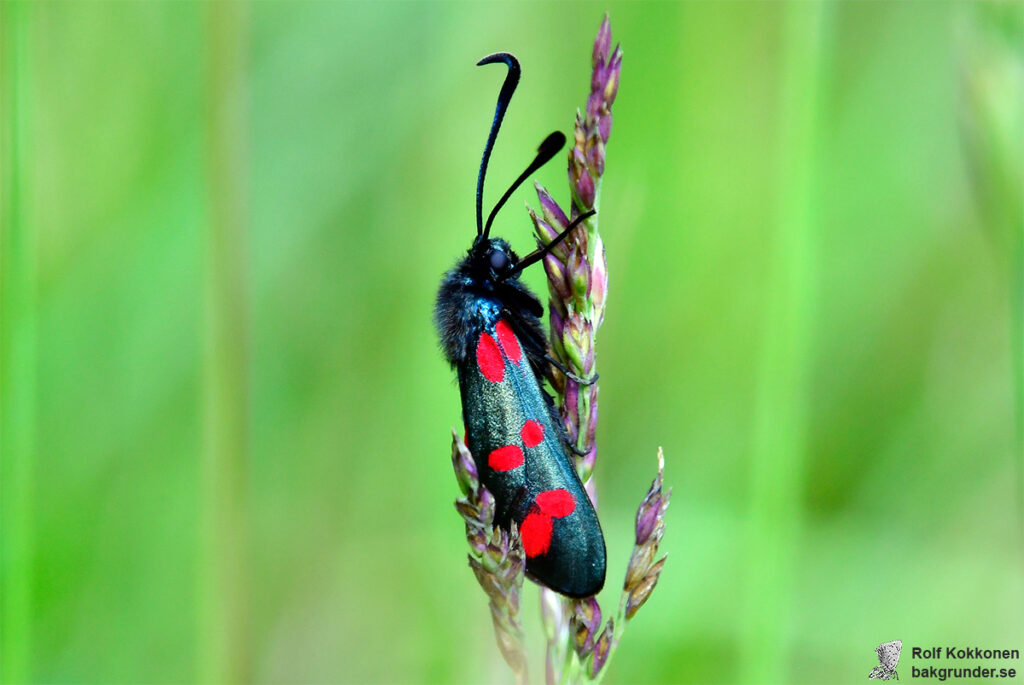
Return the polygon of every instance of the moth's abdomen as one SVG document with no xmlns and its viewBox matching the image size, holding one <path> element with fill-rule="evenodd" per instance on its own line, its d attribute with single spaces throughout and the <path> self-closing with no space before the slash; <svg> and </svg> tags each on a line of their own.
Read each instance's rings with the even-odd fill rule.
<svg viewBox="0 0 1024 685">
<path fill-rule="evenodd" d="M 519 341 L 505 320 L 499 319 L 479 332 L 458 369 L 468 443 L 483 483 L 495 496 L 497 522 L 504 527 L 514 520 L 519 527 L 526 559 L 527 573 L 536 580 L 567 596 L 588 596 L 597 593 L 603 585 L 605 574 L 605 546 L 597 517 L 552 422 L 550 410 Z"/>
</svg>

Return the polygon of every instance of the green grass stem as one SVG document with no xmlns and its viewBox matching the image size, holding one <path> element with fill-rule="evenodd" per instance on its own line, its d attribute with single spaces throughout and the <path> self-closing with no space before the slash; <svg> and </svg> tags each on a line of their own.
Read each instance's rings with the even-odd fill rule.
<svg viewBox="0 0 1024 685">
<path fill-rule="evenodd" d="M 1016 460 L 1018 472 L 1017 520 L 1020 525 L 1024 526 L 1024 472 L 1024 208 L 1019 208 L 1013 227 L 1013 253 L 1011 257 L 1010 273 L 1011 343 L 1012 366 L 1011 371 L 1014 377 L 1014 410 L 1016 422 Z"/>
<path fill-rule="evenodd" d="M 810 362 L 812 358 L 816 252 L 815 209 L 815 169 L 822 83 L 822 37 L 826 8 L 822 3 L 792 3 L 785 5 L 783 67 L 779 121 L 780 180 L 778 213 L 770 250 L 771 260 L 757 382 L 751 458 L 749 533 L 742 619 L 740 675 L 744 682 L 785 682 L 788 657 L 786 629 L 793 604 L 792 580 L 801 528 L 800 494 L 804 469 L 809 404 Z"/>
<path fill-rule="evenodd" d="M 0 243 L 0 467 L 0 610 L 0 680 L 5 683 L 27 682 L 32 678 L 32 574 L 34 529 L 33 522 L 33 467 L 36 438 L 37 249 L 30 219 L 31 171 L 29 167 L 31 138 L 30 47 L 32 5 L 27 2 L 0 2 L 0 78 L 3 82 L 0 109 L 2 180 Z"/>
<path fill-rule="evenodd" d="M 204 410 L 205 442 L 202 462 L 203 540 L 201 582 L 200 679 L 212 683 L 235 683 L 248 681 L 248 551 L 247 502 L 248 464 L 248 413 L 247 392 L 248 354 L 245 241 L 245 109 L 244 90 L 245 16 L 242 4 L 231 0 L 206 4 L 207 63 L 205 123 L 208 200 L 208 223 L 205 247 L 206 271 L 204 345 Z"/>
<path fill-rule="evenodd" d="M 963 66 L 962 89 L 964 109 L 962 119 L 974 190 L 983 219 L 993 239 L 997 251 L 1005 253 L 1007 273 L 1014 428 L 1014 450 L 1018 536 L 1024 541 L 1024 158 L 1021 145 L 1024 140 L 1024 81 L 1020 78 L 1024 67 L 1024 6 L 1008 3 L 976 3 L 966 8 L 960 44 L 960 55 Z"/>
</svg>

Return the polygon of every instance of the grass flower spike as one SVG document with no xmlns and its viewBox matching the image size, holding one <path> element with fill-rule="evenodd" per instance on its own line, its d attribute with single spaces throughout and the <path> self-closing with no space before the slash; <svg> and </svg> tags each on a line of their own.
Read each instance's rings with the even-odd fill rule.
<svg viewBox="0 0 1024 685">
<path fill-rule="evenodd" d="M 561 244 L 552 249 L 544 261 L 549 287 L 550 340 L 553 355 L 570 374 L 552 369 L 552 383 L 558 393 L 561 416 L 567 432 L 581 456 L 577 461 L 578 472 L 596 506 L 596 492 L 592 477 L 597 455 L 598 388 L 595 352 L 596 335 L 604 319 L 608 289 L 608 274 L 605 248 L 598 229 L 599 214 L 589 218 Z M 664 530 L 664 517 L 670 494 L 662 495 L 663 459 L 659 449 L 659 471 L 636 516 L 636 544 L 630 560 L 618 614 L 602 627 L 602 612 L 596 599 L 565 600 L 542 589 L 543 614 L 548 636 L 548 682 L 574 681 L 599 678 L 627 623 L 648 599 L 664 566 L 664 558 L 654 561 Z M 598 30 L 592 53 L 592 74 L 585 112 L 577 112 L 572 148 L 568 156 L 568 176 L 572 200 L 570 212 L 565 212 L 545 187 L 535 183 L 541 212 L 529 209 L 538 239 L 546 246 L 579 215 L 598 209 L 602 179 L 606 168 L 606 148 L 612 128 L 612 106 L 618 93 L 622 61 L 621 47 L 611 50 L 611 30 L 607 15 Z M 568 621 L 572 638 L 572 654 L 551 639 L 561 635 Z"/>
<path fill-rule="evenodd" d="M 620 611 L 626 620 L 631 619 L 647 600 L 656 584 L 665 561 L 665 556 L 655 562 L 659 545 L 664 533 L 664 517 L 669 504 L 671 489 L 663 494 L 664 456 L 659 448 L 658 457 L 658 472 L 636 515 L 635 540 L 635 547 L 630 559 L 624 583 L 623 605 Z"/>
<path fill-rule="evenodd" d="M 584 230 L 577 230 L 543 260 L 549 281 L 550 303 L 549 307 L 551 344 L 555 357 L 578 379 L 594 379 L 596 372 L 594 345 L 597 331 L 603 321 L 608 284 L 607 262 L 603 243 L 597 230 L 597 215 L 583 221 Z M 569 152 L 568 174 L 573 198 L 571 211 L 568 216 L 544 187 L 535 183 L 542 214 L 529 210 L 538 238 L 545 244 L 550 243 L 576 216 L 598 208 L 601 182 L 605 167 L 606 145 L 610 136 L 612 120 L 611 108 L 617 94 L 622 60 L 621 47 L 611 51 L 611 25 L 606 15 L 597 34 L 592 55 L 592 78 L 585 113 L 577 113 L 572 147 Z M 554 382 L 562 400 L 561 411 L 568 433 L 584 456 L 577 465 L 582 480 L 587 484 L 596 460 L 597 384 L 585 385 L 556 371 Z"/>
<path fill-rule="evenodd" d="M 519 601 L 522 589 L 525 566 L 521 542 L 514 524 L 508 532 L 494 526 L 495 502 L 493 496 L 479 483 L 476 465 L 469 450 L 453 430 L 452 460 L 457 480 L 464 496 L 456 501 L 455 506 L 465 522 L 467 540 L 470 546 L 469 563 L 478 582 L 488 596 L 496 640 L 503 656 L 516 675 L 517 682 L 526 682 L 526 654 L 521 623 L 519 617 Z"/>
</svg>

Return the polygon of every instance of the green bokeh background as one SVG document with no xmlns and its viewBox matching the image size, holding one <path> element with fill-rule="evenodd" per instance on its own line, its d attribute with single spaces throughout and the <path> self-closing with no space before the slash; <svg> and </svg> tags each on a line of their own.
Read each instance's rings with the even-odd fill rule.
<svg viewBox="0 0 1024 685">
<path fill-rule="evenodd" d="M 2 400 L 0 422 L 2 517 L 2 672 L 6 682 L 502 682 L 510 679 L 494 645 L 486 603 L 469 570 L 449 456 L 450 428 L 461 424 L 458 389 L 437 348 L 430 313 L 439 279 L 473 237 L 473 191 L 502 69 L 472 66 L 484 54 L 504 49 L 520 56 L 524 75 L 494 153 L 487 196 L 492 203 L 550 129 L 568 131 L 587 94 L 591 41 L 606 7 L 625 53 L 599 216 L 611 277 L 607 317 L 600 335 L 601 411 L 597 480 L 610 561 L 605 610 L 613 608 L 632 544 L 632 518 L 664 446 L 673 498 L 662 548 L 670 557 L 652 598 L 629 626 L 606 682 L 863 682 L 880 641 L 903 640 L 902 676 L 909 676 L 911 646 L 958 645 L 1024 649 L 1020 420 L 1021 203 L 1022 6 L 952 3 L 445 3 L 263 2 L 242 6 L 177 2 L 28 3 L 0 4 L 3 67 Z M 531 244 L 527 188 L 516 193 L 495 229 L 522 250 Z M 543 680 L 536 588 L 528 584 L 524 604 L 535 678 Z M 536 176 L 564 202 L 568 194 L 562 157 Z M 526 278 L 543 292 L 542 272 Z"/>
</svg>

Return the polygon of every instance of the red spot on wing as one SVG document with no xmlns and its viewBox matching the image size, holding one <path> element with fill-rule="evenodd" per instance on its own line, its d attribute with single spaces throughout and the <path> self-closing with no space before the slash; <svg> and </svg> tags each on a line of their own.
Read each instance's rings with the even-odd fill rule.
<svg viewBox="0 0 1024 685">
<path fill-rule="evenodd" d="M 538 494 L 535 501 L 540 510 L 540 512 L 550 517 L 559 518 L 569 515 L 574 511 L 576 504 L 575 500 L 571 493 L 564 489 L 555 489 L 542 492 Z"/>
<path fill-rule="evenodd" d="M 504 320 L 499 320 L 496 325 L 496 332 L 500 345 L 510 360 L 519 365 L 522 355 L 522 351 L 511 329 Z"/>
<path fill-rule="evenodd" d="M 484 377 L 491 382 L 501 382 L 504 378 L 504 362 L 498 346 L 493 337 L 484 331 L 481 336 L 477 346 L 476 355 L 479 368 Z"/>
<path fill-rule="evenodd" d="M 523 452 L 519 446 L 515 445 L 509 445 L 495 449 L 491 452 L 488 458 L 488 464 L 494 471 L 508 471 L 516 468 L 522 465 L 524 460 Z"/>
<path fill-rule="evenodd" d="M 529 558 L 545 554 L 549 550 L 552 534 L 552 518 L 542 513 L 530 513 L 526 517 L 519 528 L 525 554 Z"/>
<path fill-rule="evenodd" d="M 543 426 L 535 420 L 531 419 L 526 422 L 521 430 L 521 437 L 526 447 L 531 448 L 539 444 L 543 439 Z"/>
<path fill-rule="evenodd" d="M 553 519 L 567 516 L 575 510 L 576 503 L 571 493 L 564 489 L 557 489 L 540 492 L 537 496 L 533 507 L 520 526 L 520 534 L 523 544 L 524 552 L 529 559 L 547 553 L 550 547 L 553 530 Z"/>
</svg>

